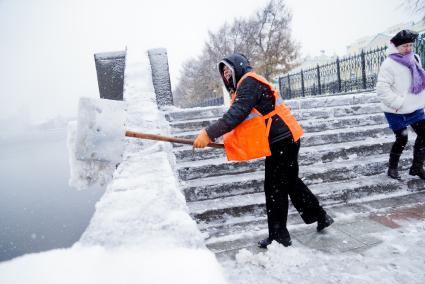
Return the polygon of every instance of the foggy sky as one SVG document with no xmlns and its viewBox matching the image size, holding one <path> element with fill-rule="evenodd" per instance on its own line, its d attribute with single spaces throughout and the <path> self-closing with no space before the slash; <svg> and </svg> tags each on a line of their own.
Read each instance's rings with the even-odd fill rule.
<svg viewBox="0 0 425 284">
<path fill-rule="evenodd" d="M 199 56 L 207 36 L 207 30 L 215 31 L 226 21 L 230 22 L 235 18 L 252 16 L 253 12 L 269 1 L 263 0 L 235 0 L 231 1 L 217 0 L 192 0 L 188 1 L 158 0 L 150 1 L 138 0 L 0 0 L 0 92 L 1 96 L 0 111 L 0 121 L 18 121 L 23 113 L 33 122 L 47 119 L 61 115 L 67 117 L 76 116 L 78 99 L 82 96 L 99 97 L 93 54 L 97 52 L 124 50 L 126 46 L 139 49 L 143 52 L 150 48 L 164 47 L 168 51 L 172 85 L 176 86 L 182 62 L 192 57 Z M 322 49 L 328 54 L 344 55 L 347 45 L 361 37 L 375 34 L 393 25 L 417 19 L 400 6 L 401 0 L 287 0 L 293 14 L 292 28 L 294 37 L 301 45 L 302 55 L 318 55 Z"/>
</svg>

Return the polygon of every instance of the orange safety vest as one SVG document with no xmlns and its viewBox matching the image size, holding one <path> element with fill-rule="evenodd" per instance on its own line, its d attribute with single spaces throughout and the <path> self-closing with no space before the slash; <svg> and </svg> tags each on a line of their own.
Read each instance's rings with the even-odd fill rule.
<svg viewBox="0 0 425 284">
<path fill-rule="evenodd" d="M 276 101 L 274 110 L 264 116 L 254 108 L 245 120 L 239 124 L 231 131 L 224 135 L 224 145 L 226 154 L 228 160 L 234 160 L 239 161 L 260 158 L 266 156 L 270 156 L 271 154 L 268 138 L 272 121 L 271 117 L 277 114 L 285 123 L 288 127 L 293 137 L 294 141 L 298 141 L 304 132 L 288 108 L 284 104 L 276 89 L 262 77 L 253 72 L 248 72 L 242 77 L 237 85 L 237 89 L 241 83 L 247 76 L 252 77 L 266 85 L 272 90 Z M 232 105 L 236 98 L 237 94 L 236 92 L 232 94 Z M 264 122 L 268 119 L 267 124 Z"/>
</svg>

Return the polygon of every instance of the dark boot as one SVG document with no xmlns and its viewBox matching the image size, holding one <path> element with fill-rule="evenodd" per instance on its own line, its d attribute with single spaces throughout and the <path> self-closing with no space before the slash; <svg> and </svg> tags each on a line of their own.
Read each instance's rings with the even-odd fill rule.
<svg viewBox="0 0 425 284">
<path fill-rule="evenodd" d="M 391 178 L 399 180 L 401 179 L 401 177 L 398 172 L 398 165 L 400 157 L 401 154 L 394 153 L 390 153 L 389 165 L 388 168 L 387 175 Z"/>
<path fill-rule="evenodd" d="M 273 239 L 272 240 L 269 236 L 268 238 L 262 240 L 258 242 L 258 247 L 266 249 L 268 245 L 270 245 L 272 243 Z M 274 240 L 286 247 L 291 246 L 292 244 L 290 237 L 280 240 Z"/>
<path fill-rule="evenodd" d="M 425 180 L 425 172 L 423 168 L 423 166 L 425 158 L 425 148 L 417 149 L 415 148 L 414 150 L 413 161 L 412 165 L 409 171 L 409 174 L 413 176 L 417 176 Z"/>
<path fill-rule="evenodd" d="M 324 215 L 324 216 L 320 218 L 317 222 L 317 231 L 319 232 L 328 227 L 334 222 L 333 218 L 327 214 Z"/>
</svg>

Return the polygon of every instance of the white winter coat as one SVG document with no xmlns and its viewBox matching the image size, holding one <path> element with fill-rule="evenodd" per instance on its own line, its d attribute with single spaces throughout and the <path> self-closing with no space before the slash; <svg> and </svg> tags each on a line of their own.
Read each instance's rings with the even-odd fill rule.
<svg viewBox="0 0 425 284">
<path fill-rule="evenodd" d="M 425 90 L 416 95 L 410 92 L 412 81 L 412 76 L 409 68 L 388 57 L 387 57 L 382 64 L 379 72 L 376 87 L 376 92 L 381 100 L 381 109 L 385 112 L 404 114 L 411 113 L 419 109 L 423 109 L 425 106 Z M 388 56 L 391 54 L 399 52 L 393 44 L 390 44 L 386 52 Z M 419 56 L 415 55 L 418 60 Z"/>
</svg>

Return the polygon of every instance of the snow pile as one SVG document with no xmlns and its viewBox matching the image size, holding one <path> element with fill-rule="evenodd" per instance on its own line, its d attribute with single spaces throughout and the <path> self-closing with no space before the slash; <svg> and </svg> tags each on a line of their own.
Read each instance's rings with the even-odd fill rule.
<svg viewBox="0 0 425 284">
<path fill-rule="evenodd" d="M 297 246 L 297 242 L 291 247 L 286 248 L 274 242 L 267 251 L 254 254 L 244 249 L 237 254 L 236 261 L 226 261 L 224 267 L 230 283 L 238 284 L 243 283 L 322 283 L 385 283 L 389 284 L 408 283 L 425 283 L 425 221 L 415 222 L 405 222 L 400 229 L 386 231 L 386 235 L 379 234 L 374 236 L 383 240 L 383 243 L 363 252 L 353 252 L 330 254 L 304 247 Z"/>
<path fill-rule="evenodd" d="M 106 193 L 96 205 L 96 212 L 80 241 L 84 245 L 102 245 L 107 247 L 130 246 L 171 248 L 179 247 L 196 248 L 204 248 L 203 239 L 194 221 L 190 218 L 183 194 L 177 188 L 177 184 L 165 152 L 148 153 L 143 151 L 127 157 L 120 165 L 107 189 Z"/>
<path fill-rule="evenodd" d="M 0 263 L 0 282 L 10 284 L 34 283 L 41 284 L 77 284 L 92 284 L 96 283 L 109 284 L 115 284 L 119 283 L 134 284 L 146 283 L 153 284 L 163 283 L 184 284 L 196 283 L 215 284 L 225 283 L 213 254 L 208 251 L 200 249 L 187 249 L 177 248 L 168 250 L 156 249 L 151 251 L 134 248 L 108 249 L 98 247 L 76 247 L 64 250 L 59 249 L 37 254 L 26 255 L 4 263 Z"/>
<path fill-rule="evenodd" d="M 184 196 L 180 190 L 172 166 L 173 162 L 170 143 L 126 138 L 126 145 L 122 160 L 115 171 L 105 164 L 103 169 L 98 162 L 93 168 L 86 168 L 87 164 L 80 164 L 74 160 L 78 173 L 100 170 L 113 171 L 113 180 L 108 184 L 105 194 L 97 204 L 95 213 L 88 227 L 78 243 L 71 248 L 23 256 L 14 260 L 0 264 L 0 283 L 136 283 L 207 283 L 216 284 L 225 283 L 224 276 L 214 254 L 205 247 L 203 237 L 195 222 L 189 215 Z M 138 58 L 130 51 L 127 56 L 124 98 L 128 104 L 126 123 L 128 130 L 146 132 L 156 134 L 168 134 L 168 126 L 163 113 L 157 108 L 147 54 L 143 54 L 142 58 Z M 84 186 L 85 176 L 75 180 Z M 107 177 L 102 174 L 98 181 L 107 182 Z M 75 143 L 76 136 L 70 135 L 70 141 Z"/>
</svg>

